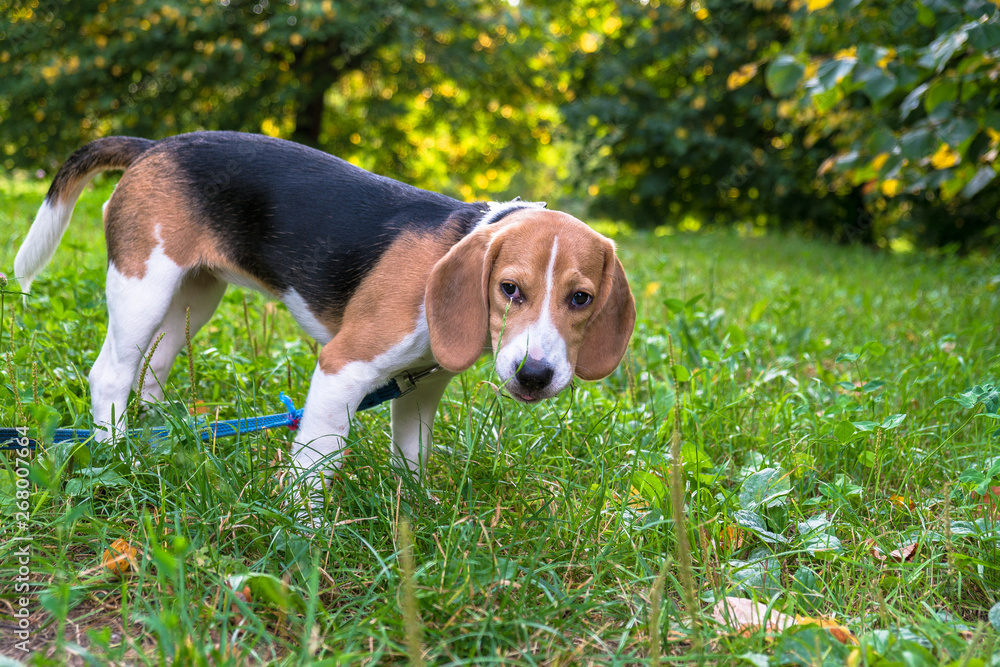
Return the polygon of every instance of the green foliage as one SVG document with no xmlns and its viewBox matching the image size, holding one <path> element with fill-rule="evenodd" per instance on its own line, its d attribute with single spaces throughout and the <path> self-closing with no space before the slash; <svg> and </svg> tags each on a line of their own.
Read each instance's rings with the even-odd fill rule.
<svg viewBox="0 0 1000 667">
<path fill-rule="evenodd" d="M 814 624 L 775 630 L 728 631 L 712 623 L 710 609 L 723 596 L 760 599 L 784 614 L 836 619 L 857 634 L 861 664 L 935 664 L 984 655 L 993 635 L 978 644 L 965 640 L 995 604 L 1000 575 L 995 496 L 973 493 L 987 479 L 995 481 L 996 378 L 1000 372 L 997 264 L 971 258 L 877 255 L 793 238 L 634 234 L 617 239 L 638 304 L 638 325 L 626 364 L 603 383 L 582 383 L 543 405 L 526 407 L 495 396 L 489 359 L 452 382 L 435 425 L 436 445 L 423 490 L 390 468 L 388 408 L 365 412 L 352 428 L 349 456 L 317 530 L 294 516 L 286 433 L 202 443 L 188 427 L 190 395 L 222 418 L 276 412 L 279 390 L 301 403 L 317 358 L 288 313 L 243 290 L 227 293 L 218 314 L 194 342 L 195 387 L 181 358 L 165 391 L 169 401 L 141 417 L 143 426 L 173 426 L 169 445 L 153 448 L 141 437 L 106 445 L 50 447 L 29 461 L 30 509 L 26 529 L 16 525 L 17 458 L 0 454 L 0 532 L 32 536 L 28 598 L 40 664 L 63 664 L 78 654 L 93 663 L 178 664 L 406 662 L 397 527 L 400 515 L 413 522 L 414 588 L 428 664 L 449 662 L 650 664 L 650 591 L 664 571 L 659 611 L 662 652 L 682 661 L 729 665 L 750 654 L 754 664 L 844 664 L 842 644 Z M 0 423 L 88 425 L 88 375 L 106 328 L 100 208 L 113 186 L 106 181 L 84 192 L 65 240 L 26 304 L 7 291 L 0 339 Z M 45 183 L 0 180 L 0 269 L 7 267 L 45 192 Z M 679 433 L 684 509 L 696 593 L 693 627 L 677 572 L 670 440 Z M 101 555 L 119 538 L 136 547 L 138 570 L 120 579 L 101 566 Z M 18 541 L 0 541 L 0 580 L 13 581 Z M 890 555 L 915 544 L 909 560 Z M 17 609 L 19 599 L 0 589 L 6 603 Z M 3 632 L 0 652 L 9 651 L 11 633 Z"/>
<path fill-rule="evenodd" d="M 196 129 L 244 130 L 285 137 L 316 146 L 367 167 L 430 187 L 454 192 L 460 188 L 453 174 L 463 173 L 461 196 L 507 188 L 517 169 L 549 141 L 555 108 L 545 103 L 546 86 L 514 67 L 540 48 L 522 17 L 483 0 L 428 4 L 403 0 L 380 3 L 233 0 L 193 4 L 185 2 L 146 3 L 136 0 L 84 0 L 67 4 L 46 0 L 0 1 L 0 14 L 7 19 L 0 31 L 0 133 L 4 136 L 0 164 L 6 169 L 56 166 L 73 150 L 92 138 L 119 133 L 158 138 Z"/>
<path fill-rule="evenodd" d="M 997 242 L 1000 188 L 995 187 L 1000 128 L 996 73 L 1000 34 L 996 5 L 985 0 L 934 0 L 870 2 L 817 0 L 564 2 L 554 0 L 354 3 L 341 1 L 227 0 L 204 2 L 121 0 L 0 0 L 0 168 L 51 170 L 80 145 L 100 135 L 131 134 L 155 138 L 198 129 L 248 130 L 303 141 L 372 170 L 465 199 L 521 196 L 555 202 L 639 226 L 694 230 L 710 224 L 787 228 L 868 245 L 991 247 Z"/>
<path fill-rule="evenodd" d="M 765 80 L 768 89 L 774 97 L 779 97 L 788 95 L 793 92 L 801 79 L 805 68 L 793 58 L 785 54 L 780 54 L 767 67 Z"/>
<path fill-rule="evenodd" d="M 833 193 L 813 185 L 816 170 L 831 150 L 822 139 L 809 134 L 807 125 L 794 123 L 769 90 L 789 88 L 802 65 L 781 58 L 764 73 L 764 66 L 789 38 L 789 14 L 782 3 L 738 3 L 711 0 L 697 3 L 622 3 L 618 8 L 606 4 L 592 20 L 594 49 L 580 48 L 569 60 L 574 76 L 574 99 L 562 108 L 578 143 L 583 183 L 596 197 L 595 210 L 613 216 L 623 215 L 641 225 L 681 225 L 685 214 L 693 213 L 705 221 L 723 224 L 746 219 L 783 226 L 802 225 L 831 234 L 856 217 L 860 201 L 851 187 Z"/>
<path fill-rule="evenodd" d="M 830 141 L 836 152 L 820 170 L 829 173 L 831 187 L 862 187 L 875 218 L 870 218 L 853 233 L 865 233 L 864 227 L 878 225 L 877 237 L 909 235 L 928 245 L 996 243 L 1000 190 L 991 186 L 997 174 L 1000 143 L 1000 89 L 996 84 L 1000 34 L 1000 14 L 995 3 L 983 1 L 931 0 L 912 2 L 865 3 L 852 0 L 838 0 L 833 3 L 810 3 L 793 14 L 792 37 L 768 70 L 785 73 L 781 90 L 771 89 L 777 95 L 793 94 L 801 102 L 796 119 Z M 799 67 L 797 81 L 791 67 Z"/>
</svg>

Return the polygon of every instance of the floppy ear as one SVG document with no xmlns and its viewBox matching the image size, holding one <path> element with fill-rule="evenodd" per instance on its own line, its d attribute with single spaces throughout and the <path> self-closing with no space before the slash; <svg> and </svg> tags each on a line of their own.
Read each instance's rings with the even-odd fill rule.
<svg viewBox="0 0 1000 667">
<path fill-rule="evenodd" d="M 587 326 L 577 359 L 575 373 L 583 380 L 596 380 L 608 376 L 615 370 L 625 353 L 634 327 L 636 312 L 633 298 L 621 263 L 615 255 L 612 246 L 606 254 L 601 290 L 595 302 L 596 309 Z"/>
<path fill-rule="evenodd" d="M 487 257 L 490 235 L 474 232 L 455 245 L 433 268 L 425 291 L 425 311 L 428 324 L 432 353 L 439 364 L 448 371 L 459 372 L 471 367 L 483 353 L 488 343 L 489 309 L 487 290 L 491 263 Z"/>
</svg>

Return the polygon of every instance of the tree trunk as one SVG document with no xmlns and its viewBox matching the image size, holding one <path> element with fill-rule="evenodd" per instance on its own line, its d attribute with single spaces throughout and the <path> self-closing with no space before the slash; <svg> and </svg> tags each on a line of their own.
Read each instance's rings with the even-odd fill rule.
<svg viewBox="0 0 1000 667">
<path fill-rule="evenodd" d="M 305 89 L 299 98 L 296 111 L 295 129 L 291 138 L 296 142 L 315 147 L 319 147 L 319 139 L 322 127 L 325 105 L 325 93 L 329 86 L 315 85 L 304 86 Z"/>
<path fill-rule="evenodd" d="M 363 49 L 346 56 L 339 40 L 331 39 L 324 42 L 307 45 L 295 53 L 295 68 L 300 84 L 300 90 L 296 104 L 295 129 L 292 136 L 294 141 L 315 147 L 320 147 L 320 138 L 323 128 L 326 92 L 345 75 L 361 66 L 371 54 L 371 48 Z"/>
</svg>

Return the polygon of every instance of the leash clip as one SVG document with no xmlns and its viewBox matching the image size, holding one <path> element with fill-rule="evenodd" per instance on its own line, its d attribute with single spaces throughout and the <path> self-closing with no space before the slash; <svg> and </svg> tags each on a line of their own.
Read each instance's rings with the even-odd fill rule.
<svg viewBox="0 0 1000 667">
<path fill-rule="evenodd" d="M 288 428 L 292 431 L 297 431 L 301 420 L 302 411 L 295 408 L 294 404 L 291 398 L 287 396 L 284 392 L 279 392 L 279 400 L 284 404 L 288 411 L 287 420 L 288 418 Z"/>
<path fill-rule="evenodd" d="M 403 396 L 415 390 L 418 382 L 423 379 L 441 370 L 441 367 L 436 365 L 417 373 L 413 373 L 405 372 L 393 378 L 395 380 L 400 392 L 399 396 Z"/>
</svg>

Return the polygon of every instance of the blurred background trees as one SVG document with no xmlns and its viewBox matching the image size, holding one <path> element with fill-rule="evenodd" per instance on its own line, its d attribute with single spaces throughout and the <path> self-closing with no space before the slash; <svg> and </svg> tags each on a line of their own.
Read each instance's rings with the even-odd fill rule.
<svg viewBox="0 0 1000 667">
<path fill-rule="evenodd" d="M 691 215 L 688 224 L 740 222 L 817 229 L 831 233 L 862 204 L 854 187 L 844 187 L 832 197 L 815 173 L 833 148 L 825 139 L 809 136 L 807 124 L 797 124 L 765 86 L 762 68 L 790 38 L 790 10 L 781 4 L 704 0 L 678 10 L 676 6 L 630 3 L 617 7 L 603 21 L 600 47 L 592 52 L 577 51 L 570 60 L 578 74 L 574 83 L 577 98 L 562 109 L 581 151 L 580 175 L 594 197 L 593 207 L 612 218 L 627 210 L 638 224 L 653 225 Z"/>
<path fill-rule="evenodd" d="M 836 149 L 819 171 L 838 188 L 861 186 L 869 203 L 875 237 L 904 234 L 930 245 L 996 243 L 1000 190 L 996 187 L 997 149 L 1000 142 L 1000 59 L 1000 24 L 997 3 L 972 0 L 858 4 L 839 16 L 826 9 L 797 13 L 783 55 L 771 62 L 772 73 L 786 83 L 775 95 L 790 95 L 797 103 L 794 122 L 810 126 Z"/>
<path fill-rule="evenodd" d="M 790 229 L 849 242 L 888 246 L 995 247 L 1000 227 L 1000 191 L 995 180 L 1000 133 L 1000 22 L 996 3 L 972 0 L 873 1 L 843 0 L 560 1 L 402 0 L 366 3 L 300 0 L 73 0 L 0 0 L 0 163 L 5 171 L 52 169 L 79 145 L 98 136 L 129 134 L 155 138 L 197 129 L 238 129 L 280 136 L 316 146 L 380 173 L 466 199 L 523 196 L 555 202 L 574 211 L 640 226 L 691 229 L 708 225 Z"/>
</svg>

